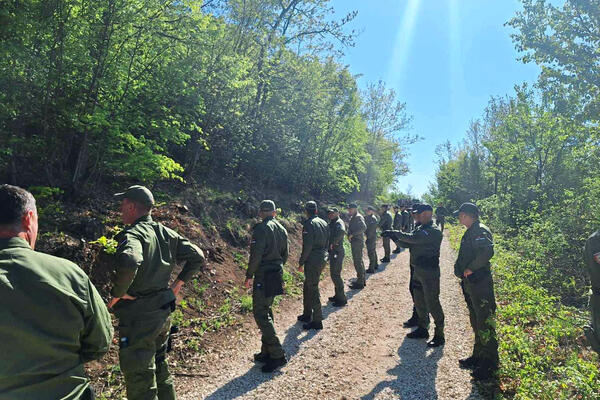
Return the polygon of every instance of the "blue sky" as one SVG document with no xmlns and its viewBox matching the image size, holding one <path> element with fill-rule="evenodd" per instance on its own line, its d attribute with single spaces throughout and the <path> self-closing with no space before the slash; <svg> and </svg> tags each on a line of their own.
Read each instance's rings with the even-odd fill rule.
<svg viewBox="0 0 600 400">
<path fill-rule="evenodd" d="M 538 66 L 523 63 L 517 60 L 518 54 L 510 37 L 511 28 L 503 25 L 521 8 L 519 0 L 333 0 L 332 4 L 338 16 L 357 9 L 358 15 L 352 26 L 362 32 L 353 48 L 347 49 L 344 61 L 354 74 L 363 74 L 358 83 L 363 87 L 368 82 L 385 81 L 388 86 L 396 90 L 399 98 L 406 103 L 409 114 L 413 116 L 412 131 L 425 139 L 411 147 L 408 161 L 411 171 L 409 175 L 399 179 L 398 188 L 403 191 L 412 188 L 412 193 L 418 196 L 428 191 L 429 182 L 434 180 L 436 167 L 435 146 L 449 139 L 454 143 L 461 142 L 471 120 L 481 116 L 490 96 L 512 94 L 514 85 L 524 82 L 534 82 L 539 72 Z"/>
</svg>

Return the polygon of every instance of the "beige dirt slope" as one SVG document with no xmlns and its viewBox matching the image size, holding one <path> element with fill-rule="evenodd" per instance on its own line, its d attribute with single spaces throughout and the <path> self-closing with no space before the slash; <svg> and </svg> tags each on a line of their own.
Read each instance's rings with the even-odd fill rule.
<svg viewBox="0 0 600 400">
<path fill-rule="evenodd" d="M 347 307 L 336 309 L 329 305 L 325 309 L 324 329 L 318 333 L 302 331 L 295 318 L 301 311 L 301 300 L 286 301 L 276 312 L 276 327 L 290 361 L 280 372 L 272 375 L 262 374 L 258 366 L 252 362 L 252 355 L 260 346 L 259 332 L 250 320 L 226 338 L 227 345 L 207 355 L 200 367 L 202 373 L 189 377 L 177 377 L 178 393 L 181 399 L 329 399 L 482 399 L 467 372 L 458 368 L 457 360 L 470 354 L 472 339 L 467 312 L 458 283 L 452 273 L 454 255 L 445 238 L 442 247 L 441 261 L 442 271 L 441 297 L 446 317 L 446 346 L 428 350 L 424 341 L 404 339 L 409 330 L 402 328 L 402 322 L 407 319 L 411 311 L 411 299 L 408 290 L 408 250 L 393 257 L 392 261 L 377 273 L 369 277 L 366 288 L 359 292 L 348 290 L 349 302 Z M 333 292 L 331 281 L 327 278 L 321 282 L 321 293 L 323 304 Z M 348 280 L 354 276 L 353 268 L 347 262 L 343 277 Z"/>
</svg>

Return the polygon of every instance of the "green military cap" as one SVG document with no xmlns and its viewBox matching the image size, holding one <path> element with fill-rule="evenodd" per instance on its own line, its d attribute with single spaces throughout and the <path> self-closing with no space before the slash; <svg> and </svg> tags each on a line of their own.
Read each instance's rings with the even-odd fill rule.
<svg viewBox="0 0 600 400">
<path fill-rule="evenodd" d="M 348 205 L 348 209 L 358 208 L 358 205 L 355 203 L 351 203 Z"/>
<path fill-rule="evenodd" d="M 367 209 L 373 211 L 377 211 L 377 210 L 376 208 L 372 206 L 368 206 Z"/>
<path fill-rule="evenodd" d="M 454 217 L 456 217 L 462 212 L 469 214 L 473 216 L 478 217 L 479 215 L 479 210 L 477 206 L 475 204 L 466 202 L 468 203 L 463 203 L 453 214 Z"/>
<path fill-rule="evenodd" d="M 311 211 L 313 211 L 317 210 L 317 203 L 313 201 L 308 201 L 305 205 L 305 209 Z"/>
<path fill-rule="evenodd" d="M 144 186 L 138 185 L 133 185 L 128 188 L 123 192 L 114 194 L 115 199 L 120 200 L 124 199 L 128 199 L 147 206 L 153 206 L 155 202 L 152 193 L 149 189 Z"/>
<path fill-rule="evenodd" d="M 263 200 L 260 205 L 260 211 L 269 212 L 275 211 L 276 210 L 276 206 L 274 202 L 271 200 Z"/>
<path fill-rule="evenodd" d="M 331 207 L 328 209 L 328 213 L 339 213 L 339 209 L 335 207 Z"/>
<path fill-rule="evenodd" d="M 429 211 L 433 212 L 433 209 L 431 205 L 427 204 L 419 204 L 416 208 L 415 212 L 416 214 L 420 214 L 424 212 Z"/>
</svg>

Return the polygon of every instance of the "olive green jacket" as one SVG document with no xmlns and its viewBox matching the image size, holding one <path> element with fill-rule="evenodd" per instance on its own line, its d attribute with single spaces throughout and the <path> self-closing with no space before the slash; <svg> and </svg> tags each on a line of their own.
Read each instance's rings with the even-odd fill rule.
<svg viewBox="0 0 600 400">
<path fill-rule="evenodd" d="M 329 237 L 330 251 L 339 252 L 344 250 L 343 243 L 344 238 L 346 233 L 346 228 L 344 223 L 341 218 L 337 218 L 329 223 L 329 229 L 330 235 Z"/>
<path fill-rule="evenodd" d="M 459 252 L 454 268 L 454 272 L 457 277 L 462 278 L 465 270 L 469 269 L 474 272 L 484 269 L 490 270 L 491 266 L 490 261 L 494 254 L 494 247 L 493 238 L 490 230 L 484 225 L 477 221 L 464 233 L 461 242 Z"/>
<path fill-rule="evenodd" d="M 600 288 L 600 266 L 594 259 L 594 255 L 600 252 L 600 231 L 597 231 L 588 238 L 585 245 L 584 252 L 584 256 L 589 276 L 590 276 L 592 287 L 596 288 Z"/>
<path fill-rule="evenodd" d="M 254 227 L 250 247 L 250 254 L 246 276 L 247 279 L 261 279 L 266 271 L 281 269 L 287 261 L 289 253 L 288 235 L 286 229 L 277 221 L 273 217 L 268 217 Z"/>
<path fill-rule="evenodd" d="M 376 216 L 374 214 L 372 215 L 367 215 L 366 218 L 366 227 L 367 225 L 366 234 L 366 240 L 369 242 L 376 241 L 377 237 L 377 228 L 379 225 L 379 223 Z"/>
<path fill-rule="evenodd" d="M 359 213 L 358 213 L 350 219 L 348 229 L 348 236 L 352 236 L 349 242 L 364 242 L 364 234 L 367 228 L 365 220 L 363 216 Z"/>
<path fill-rule="evenodd" d="M 164 304 L 175 299 L 169 285 L 171 274 L 178 262 L 185 262 L 177 279 L 187 282 L 203 267 L 205 259 L 202 251 L 188 240 L 172 230 L 157 222 L 148 215 L 141 218 L 118 234 L 116 238 L 118 242 L 116 257 L 117 265 L 111 294 L 115 297 L 121 297 L 125 294 L 141 299 L 143 298 L 158 297 L 156 304 L 160 303 Z M 121 301 L 115 306 L 115 310 L 123 306 L 128 301 Z"/>
<path fill-rule="evenodd" d="M 308 261 L 319 263 L 327 260 L 329 237 L 329 228 L 327 223 L 322 219 L 316 216 L 312 216 L 303 223 L 303 241 L 302 252 L 299 261 L 299 265 L 302 266 Z"/>
<path fill-rule="evenodd" d="M 441 243 L 443 236 L 439 228 L 431 222 L 425 225 L 420 225 L 411 233 L 392 231 L 394 233 L 392 237 L 401 247 L 410 248 L 410 262 L 413 267 L 421 267 L 428 263 L 433 259 L 439 259 Z M 439 260 L 438 265 L 439 268 Z"/>
<path fill-rule="evenodd" d="M 393 229 L 396 230 L 402 230 L 402 213 L 400 212 L 396 212 L 398 213 L 395 213 L 393 221 Z"/>
<path fill-rule="evenodd" d="M 0 241 L 0 399 L 78 399 L 90 384 L 84 372 L 83 363 L 101 358 L 108 350 L 113 333 L 110 316 L 102 299 L 84 271 L 68 260 L 33 251 L 25 240 L 17 237 Z"/>
<path fill-rule="evenodd" d="M 380 228 L 382 232 L 387 230 L 391 230 L 393 227 L 393 219 L 394 219 L 392 215 L 389 211 L 385 211 L 387 212 L 383 213 L 380 219 L 379 224 L 379 228 Z"/>
</svg>

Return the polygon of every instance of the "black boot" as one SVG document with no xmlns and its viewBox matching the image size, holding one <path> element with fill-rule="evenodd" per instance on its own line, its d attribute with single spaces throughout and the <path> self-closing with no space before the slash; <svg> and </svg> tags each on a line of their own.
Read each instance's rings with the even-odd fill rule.
<svg viewBox="0 0 600 400">
<path fill-rule="evenodd" d="M 497 366 L 490 362 L 486 360 L 481 360 L 471 375 L 475 380 L 486 380 L 494 378 L 497 370 Z"/>
<path fill-rule="evenodd" d="M 371 274 L 375 272 L 375 270 L 372 266 L 370 267 L 366 270 L 366 274 L 367 273 Z"/>
<path fill-rule="evenodd" d="M 331 302 L 334 302 L 336 299 L 336 297 L 334 296 L 332 296 L 327 299 Z"/>
<path fill-rule="evenodd" d="M 406 328 L 410 328 L 417 327 L 418 325 L 418 317 L 414 312 L 410 319 L 403 323 L 403 327 Z"/>
<path fill-rule="evenodd" d="M 301 322 L 306 322 L 306 323 L 311 321 L 311 317 L 309 316 L 305 316 L 304 314 L 297 316 L 297 320 Z"/>
<path fill-rule="evenodd" d="M 347 303 L 347 301 L 343 301 L 335 300 L 332 303 L 332 305 L 335 307 L 344 307 Z"/>
<path fill-rule="evenodd" d="M 383 263 L 388 263 L 390 262 L 390 258 L 389 257 L 385 257 L 380 260 Z"/>
<path fill-rule="evenodd" d="M 365 284 L 359 284 L 355 282 L 353 282 L 350 286 L 351 289 L 359 290 L 364 288 L 367 285 Z"/>
<path fill-rule="evenodd" d="M 283 366 L 287 363 L 287 360 L 284 355 L 284 357 L 279 359 L 272 359 L 271 357 L 261 369 L 262 372 L 266 373 L 270 373 Z"/>
<path fill-rule="evenodd" d="M 475 369 L 479 363 L 480 359 L 474 356 L 470 356 L 470 357 L 464 359 L 460 359 L 459 362 L 459 366 L 464 369 Z"/>
<path fill-rule="evenodd" d="M 443 336 L 435 335 L 434 334 L 434 338 L 426 344 L 428 345 L 426 346 L 433 348 L 437 347 L 442 346 L 445 344 L 445 339 Z"/>
<path fill-rule="evenodd" d="M 429 336 L 428 330 L 424 328 L 418 327 L 417 329 L 407 334 L 406 337 L 412 339 L 427 339 Z"/>
<path fill-rule="evenodd" d="M 396 248 L 393 252 L 394 254 L 398 254 L 401 253 L 402 250 L 400 248 Z"/>
<path fill-rule="evenodd" d="M 266 363 L 270 358 L 271 357 L 267 354 L 260 352 L 262 353 L 258 353 L 254 354 L 254 361 L 257 362 L 261 362 Z"/>
<path fill-rule="evenodd" d="M 319 330 L 323 329 L 323 327 L 322 322 L 313 322 L 315 321 L 308 323 L 303 325 L 303 329 L 306 330 Z"/>
</svg>

